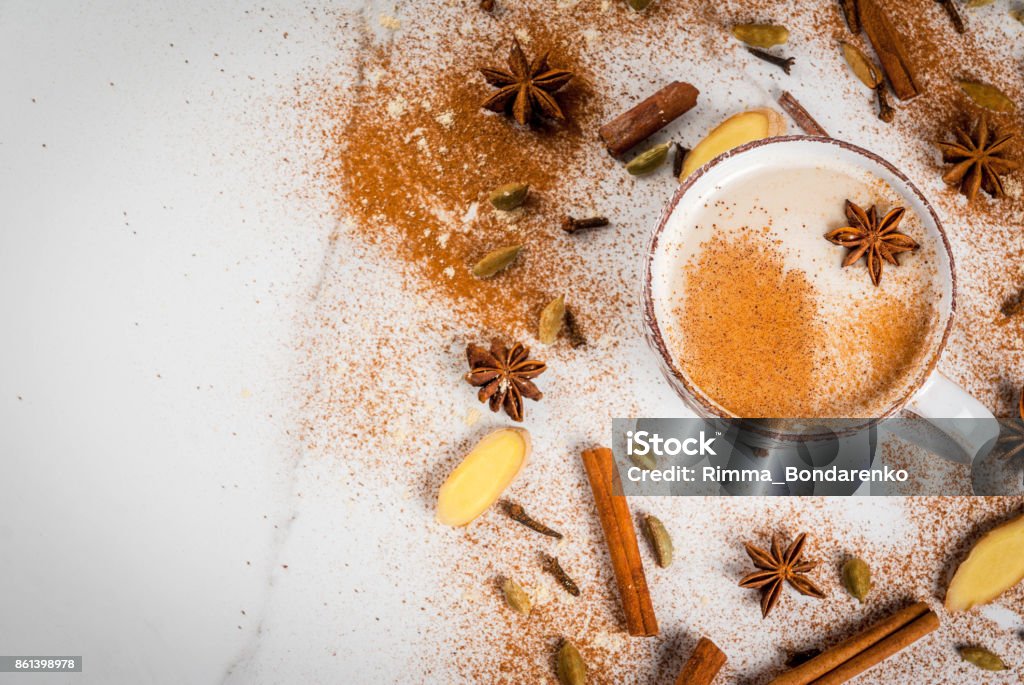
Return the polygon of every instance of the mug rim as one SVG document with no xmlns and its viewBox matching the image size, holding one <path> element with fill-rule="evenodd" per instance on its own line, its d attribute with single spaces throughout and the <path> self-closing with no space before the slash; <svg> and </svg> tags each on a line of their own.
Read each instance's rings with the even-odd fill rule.
<svg viewBox="0 0 1024 685">
<path fill-rule="evenodd" d="M 668 378 L 675 393 L 685 402 L 691 399 L 712 417 L 728 419 L 742 419 L 711 403 L 697 387 L 692 384 L 676 365 L 664 339 L 655 310 L 652 283 L 654 258 L 658 252 L 661 235 L 680 202 L 697 181 L 724 162 L 749 151 L 767 146 L 803 142 L 834 146 L 881 166 L 901 182 L 918 200 L 931 217 L 947 257 L 950 277 L 950 305 L 944 328 L 931 356 L 907 391 L 887 408 L 881 415 L 840 431 L 829 432 L 827 436 L 852 434 L 870 427 L 902 410 L 933 374 L 951 333 L 957 309 L 957 277 L 955 261 L 947 234 L 934 208 L 919 188 L 897 167 L 879 155 L 849 142 L 829 137 L 801 135 L 785 135 L 751 141 L 721 154 L 692 173 L 681 183 L 664 209 L 650 238 L 645 256 L 642 299 L 645 331 L 649 343 L 659 355 L 663 372 Z M 803 440 L 826 436 L 795 435 L 766 428 L 750 427 L 752 431 L 771 439 L 787 440 L 797 438 Z M 685 396 L 673 381 L 680 382 L 689 397 Z"/>
</svg>

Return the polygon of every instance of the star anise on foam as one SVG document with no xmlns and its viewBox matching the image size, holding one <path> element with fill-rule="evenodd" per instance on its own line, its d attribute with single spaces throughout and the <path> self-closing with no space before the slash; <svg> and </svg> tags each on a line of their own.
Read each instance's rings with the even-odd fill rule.
<svg viewBox="0 0 1024 685">
<path fill-rule="evenodd" d="M 480 389 L 478 397 L 481 402 L 488 402 L 491 410 L 496 412 L 503 407 L 507 415 L 515 421 L 522 422 L 524 413 L 523 397 L 537 401 L 544 396 L 531 380 L 546 371 L 546 364 L 541 361 L 529 359 L 529 349 L 518 343 L 508 348 L 498 340 L 493 340 L 489 350 L 475 344 L 468 344 L 466 352 L 470 370 L 465 376 L 467 382 Z"/>
<path fill-rule="evenodd" d="M 787 583 L 801 594 L 821 599 L 826 594 L 805 575 L 816 566 L 816 562 L 804 561 L 802 556 L 807 534 L 800 534 L 784 552 L 777 538 L 773 537 L 770 551 L 766 551 L 749 543 L 745 543 L 745 549 L 758 570 L 747 575 L 738 583 L 741 587 L 762 590 L 761 608 L 763 618 L 767 617 L 781 595 L 784 584 Z"/>
<path fill-rule="evenodd" d="M 549 68 L 548 63 L 548 53 L 544 53 L 532 62 L 528 61 L 518 42 L 515 38 L 508 59 L 508 70 L 493 68 L 479 69 L 489 85 L 495 86 L 500 89 L 482 102 L 482 108 L 497 112 L 511 112 L 516 121 L 523 125 L 527 125 L 541 116 L 561 121 L 565 119 L 562 111 L 552 94 L 564 86 L 575 76 L 568 70 Z"/>
<path fill-rule="evenodd" d="M 974 201 L 980 188 L 994 198 L 1001 198 L 1006 196 L 1001 176 L 1019 168 L 1019 162 L 1008 157 L 1014 134 L 1004 133 L 997 128 L 990 127 L 987 115 L 982 113 L 971 133 L 961 127 L 952 129 L 957 141 L 952 143 L 940 142 L 936 144 L 943 154 L 943 162 L 955 165 L 943 175 L 943 180 L 950 185 L 958 185 L 970 203 Z"/>
<path fill-rule="evenodd" d="M 1018 409 L 1021 421 L 1012 420 L 1005 423 L 1004 426 L 1009 431 L 1009 435 L 1001 435 L 997 441 L 997 445 L 1001 445 L 1006 451 L 1000 457 L 1007 460 L 1024 451 L 1024 387 L 1022 389 L 1018 405 Z"/>
<path fill-rule="evenodd" d="M 896 254 L 918 249 L 918 244 L 908 236 L 895 231 L 905 214 L 905 208 L 899 207 L 892 209 L 879 221 L 877 209 L 874 205 L 866 212 L 859 206 L 847 199 L 845 210 L 848 221 L 850 225 L 835 229 L 825 234 L 825 238 L 834 244 L 850 249 L 841 266 L 846 267 L 865 257 L 871 281 L 877 287 L 881 281 L 883 261 L 899 266 Z"/>
</svg>

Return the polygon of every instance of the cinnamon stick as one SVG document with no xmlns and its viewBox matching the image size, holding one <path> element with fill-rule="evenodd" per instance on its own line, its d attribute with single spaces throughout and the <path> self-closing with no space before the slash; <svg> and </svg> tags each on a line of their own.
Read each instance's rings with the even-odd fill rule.
<svg viewBox="0 0 1024 685">
<path fill-rule="evenodd" d="M 897 31 L 886 14 L 881 9 L 875 0 L 859 0 L 859 14 L 861 24 L 878 57 L 883 70 L 894 92 L 899 99 L 906 100 L 917 96 L 919 92 L 914 71 L 906 52 L 901 34 Z"/>
<path fill-rule="evenodd" d="M 794 668 L 771 681 L 768 685 L 818 685 L 848 663 L 860 659 L 855 665 L 862 666 L 861 670 L 851 673 L 848 677 L 855 675 L 902 649 L 937 627 L 938 621 L 934 613 L 930 611 L 927 604 L 919 602 L 911 605 L 876 623 L 868 628 L 828 649 L 816 657 Z M 895 637 L 901 636 L 878 651 L 870 651 Z M 913 631 L 907 632 L 909 628 L 930 615 L 928 619 Z M 864 666 L 863 654 L 869 654 L 868 660 L 878 659 Z M 934 621 L 934 626 L 924 632 L 917 632 Z M 842 680 L 829 680 L 830 683 L 846 682 Z M 898 643 L 898 648 L 891 649 Z"/>
<path fill-rule="evenodd" d="M 641 102 L 631 109 L 621 114 L 599 128 L 599 134 L 611 154 L 617 158 L 695 106 L 699 93 L 695 87 L 688 83 L 674 81 Z"/>
<path fill-rule="evenodd" d="M 849 29 L 852 34 L 856 35 L 860 33 L 861 29 L 859 13 L 858 0 L 839 0 L 841 7 Z"/>
<path fill-rule="evenodd" d="M 698 642 L 692 654 L 675 681 L 675 685 L 710 685 L 727 660 L 726 655 L 709 639 L 702 637 Z"/>
<path fill-rule="evenodd" d="M 939 621 L 935 612 L 929 611 L 914 621 L 843 664 L 818 680 L 814 681 L 814 685 L 840 685 L 847 682 L 939 628 Z"/>
<path fill-rule="evenodd" d="M 625 496 L 614 495 L 615 466 L 611 450 L 603 446 L 583 451 L 582 459 L 594 497 L 596 508 L 608 547 L 629 634 L 636 636 L 653 636 L 658 634 L 658 627 L 644 571 L 632 518 Z"/>
<path fill-rule="evenodd" d="M 780 105 L 801 129 L 808 135 L 826 137 L 830 137 L 826 130 L 819 124 L 793 95 L 787 91 L 783 91 L 778 100 Z"/>
</svg>

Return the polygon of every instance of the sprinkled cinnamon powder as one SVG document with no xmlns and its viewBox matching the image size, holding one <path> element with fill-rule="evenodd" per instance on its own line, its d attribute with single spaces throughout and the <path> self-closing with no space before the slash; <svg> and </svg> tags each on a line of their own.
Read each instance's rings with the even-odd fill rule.
<svg viewBox="0 0 1024 685">
<path fill-rule="evenodd" d="M 939 602 L 950 567 L 984 528 L 1022 508 L 1024 498 L 804 499 L 658 498 L 635 503 L 663 520 L 686 552 L 673 572 L 648 574 L 664 637 L 643 641 L 624 639 L 605 548 L 575 459 L 579 445 L 602 439 L 611 416 L 643 416 L 676 406 L 638 335 L 637 286 L 646 238 L 675 185 L 670 178 L 629 179 L 588 131 L 673 79 L 689 80 L 703 91 L 698 106 L 652 142 L 676 139 L 691 147 L 720 118 L 750 106 L 771 105 L 776 89 L 790 89 L 830 132 L 891 158 L 932 199 L 950 235 L 959 272 L 959 320 L 941 361 L 941 368 L 1000 414 L 1010 413 L 1011 387 L 1024 377 L 1024 322 L 997 327 L 994 314 L 1003 300 L 1024 285 L 1020 179 L 1010 177 L 1011 198 L 998 203 L 985 198 L 971 208 L 942 184 L 938 153 L 929 145 L 969 106 L 949 77 L 959 74 L 995 83 L 1021 104 L 1024 79 L 1013 64 L 1017 34 L 998 28 L 957 37 L 934 0 L 879 0 L 905 34 L 926 93 L 899 109 L 893 126 L 875 120 L 871 95 L 847 71 L 834 41 L 849 38 L 836 4 L 781 1 L 656 2 L 643 14 L 611 0 L 498 2 L 493 16 L 464 3 L 439 0 L 399 6 L 393 35 L 348 14 L 337 21 L 348 50 L 340 65 L 325 65 L 299 90 L 306 137 L 318 148 L 311 176 L 325 185 L 339 224 L 303 345 L 308 393 L 303 439 L 309 456 L 299 477 L 307 502 L 318 496 L 341 501 L 355 520 L 387 521 L 386 547 L 404 546 L 434 573 L 420 579 L 403 559 L 382 561 L 379 579 L 417 628 L 371 626 L 382 642 L 413 635 L 405 676 L 439 682 L 556 683 L 551 655 L 559 637 L 572 638 L 592 668 L 592 683 L 670 682 L 699 634 L 712 636 L 730 655 L 722 683 L 760 683 L 781 668 L 788 652 L 834 642 L 907 598 Z M 585 592 L 578 601 L 558 596 L 534 562 L 539 545 L 490 512 L 465 531 L 440 530 L 432 522 L 433 499 L 440 482 L 474 440 L 501 421 L 488 412 L 470 429 L 460 418 L 479 404 L 461 380 L 465 341 L 529 331 L 548 296 L 567 288 L 584 327 L 602 329 L 581 352 L 560 344 L 548 349 L 543 401 L 530 409 L 537 457 L 509 493 L 568 537 L 556 550 Z M 553 64 L 578 70 L 579 82 L 559 98 L 579 127 L 542 134 L 559 152 L 549 157 L 506 120 L 474 109 L 489 88 L 474 75 L 477 66 L 502 64 L 513 33 L 530 53 L 551 46 Z M 900 682 L 941 685 L 966 672 L 952 646 L 970 635 L 1017 665 L 1024 663 L 1024 646 L 1016 631 L 979 611 L 948 618 L 937 636 L 858 679 L 866 685 Z M 768 621 L 760 621 L 756 594 L 735 587 L 748 565 L 741 544 L 779 533 L 811 532 L 808 556 L 823 562 L 815 576 L 831 593 L 826 602 L 786 596 Z M 442 280 L 493 244 L 460 236 L 474 200 L 482 236 L 540 238 L 507 275 L 519 288 L 487 282 L 485 300 Z M 785 51 L 798 59 L 790 78 L 756 62 L 727 36 L 730 22 L 772 20 L 789 26 L 792 37 Z M 536 192 L 518 222 L 506 222 L 484 205 L 487 186 L 517 172 L 501 155 L 528 165 L 535 160 L 507 142 L 521 136 L 543 160 L 531 181 Z M 864 607 L 842 596 L 837 570 L 844 555 L 855 553 L 872 563 L 879 593 Z M 535 617 L 524 621 L 504 607 L 493 581 L 510 574 L 542 601 Z M 608 214 L 614 225 L 600 233 L 556 240 L 558 217 L 571 210 Z M 400 194 L 405 178 L 440 197 L 441 216 L 384 195 L 384 179 Z M 389 172 L 379 183 L 342 176 L 346 147 Z M 903 445 L 895 463 L 934 464 L 934 458 Z M 487 176 L 487 182 L 467 178 L 441 148 Z M 422 176 L 443 168 L 454 191 Z M 962 481 L 965 469 L 942 464 L 935 471 Z M 324 549 L 338 546 L 337 528 L 321 532 Z M 1024 590 L 1017 587 L 1000 604 L 1019 608 Z M 526 284 L 525 274 L 552 275 L 545 286 Z M 1020 130 L 1019 113 L 999 119 Z M 418 222 L 405 222 L 401 210 L 412 209 Z M 428 242 L 448 232 L 446 247 Z M 382 147 L 371 155 L 368 137 Z"/>
<path fill-rule="evenodd" d="M 843 367 L 840 350 L 864 349 L 864 360 L 852 370 L 848 364 L 843 369 L 847 382 L 840 384 L 839 402 L 848 401 L 860 412 L 876 409 L 884 403 L 878 400 L 872 408 L 871 399 L 856 405 L 858 397 L 885 398 L 884 404 L 889 404 L 904 391 L 931 357 L 931 337 L 936 325 L 936 314 L 933 302 L 934 293 L 923 287 L 915 296 L 907 299 L 882 296 L 875 301 L 863 303 L 845 327 L 840 328 L 836 341 L 831 347 L 838 366 Z M 857 376 L 851 384 L 849 375 Z"/>
<path fill-rule="evenodd" d="M 510 42 L 477 48 L 453 65 L 442 54 L 437 62 L 420 66 L 417 76 L 428 88 L 410 88 L 396 62 L 402 59 L 378 49 L 367 54 L 364 69 L 386 75 L 355 87 L 352 107 L 343 111 L 331 136 L 341 143 L 328 149 L 331 179 L 336 179 L 341 212 L 368 241 L 385 246 L 406 265 L 411 276 L 452 301 L 457 308 L 484 329 L 508 331 L 527 326 L 556 291 L 570 289 L 569 298 L 597 287 L 597 283 L 586 269 L 581 269 L 573 242 L 558 229 L 557 214 L 573 204 L 574 196 L 566 187 L 565 169 L 583 165 L 585 130 L 595 122 L 587 73 L 581 69 L 576 46 L 537 30 L 528 49 L 551 49 L 550 64 L 577 72 L 576 78 L 556 96 L 569 120 L 565 125 L 547 124 L 532 130 L 516 125 L 510 118 L 481 110 L 480 103 L 492 89 L 470 65 L 504 65 Z M 525 246 L 517 261 L 498 277 L 485 280 L 472 276 L 471 266 L 490 250 L 515 243 Z M 531 192 L 524 207 L 508 212 L 496 210 L 487 199 L 492 188 L 511 182 L 529 183 Z"/>
<path fill-rule="evenodd" d="M 501 23 L 484 13 L 454 14 L 455 8 L 443 2 L 414 21 L 405 22 L 398 44 L 364 46 L 358 53 L 354 83 L 324 90 L 316 82 L 301 90 L 299 107 L 309 119 L 305 135 L 323 140 L 319 179 L 325 184 L 344 227 L 390 255 L 411 286 L 445 300 L 459 319 L 482 330 L 515 335 L 534 330 L 540 309 L 562 292 L 590 336 L 599 338 L 633 301 L 632 283 L 606 264 L 600 253 L 611 249 L 635 252 L 674 184 L 667 171 L 658 179 L 633 179 L 605 152 L 596 132 L 600 124 L 665 84 L 667 76 L 653 70 L 636 71 L 627 89 L 609 89 L 602 72 L 611 56 L 631 39 L 651 40 L 663 29 L 651 22 L 670 21 L 677 36 L 710 56 L 721 52 L 724 46 L 697 31 L 694 21 L 705 14 L 701 8 L 652 8 L 641 22 L 625 4 L 608 2 L 570 3 L 540 13 L 528 6 L 508 5 L 496 11 Z M 513 34 L 530 58 L 549 51 L 549 65 L 573 71 L 576 78 L 555 94 L 567 121 L 525 128 L 505 116 L 482 110 L 480 104 L 493 90 L 478 72 L 481 67 L 505 67 Z M 482 281 L 471 276 L 470 267 L 492 248 L 521 243 L 525 248 L 513 266 L 496 278 Z M 612 227 L 601 236 L 568 236 L 558 228 L 562 217 L 566 215 L 611 214 Z M 529 183 L 532 191 L 524 207 L 510 212 L 496 211 L 486 199 L 490 189 L 509 182 Z M 644 199 L 659 198 L 640 222 L 624 224 L 606 205 L 636 192 Z M 618 34 L 623 21 L 631 22 L 632 39 Z"/>
</svg>

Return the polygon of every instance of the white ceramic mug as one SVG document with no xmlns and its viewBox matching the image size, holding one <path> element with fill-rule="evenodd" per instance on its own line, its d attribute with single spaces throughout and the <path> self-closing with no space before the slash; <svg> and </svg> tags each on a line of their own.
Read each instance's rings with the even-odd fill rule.
<svg viewBox="0 0 1024 685">
<path fill-rule="evenodd" d="M 728 186 L 730 179 L 751 168 L 785 168 L 794 166 L 853 167 L 865 171 L 888 184 L 902 199 L 908 209 L 918 215 L 925 233 L 921 240 L 935 241 L 942 297 L 940 302 L 938 328 L 941 338 L 911 384 L 909 391 L 879 416 L 868 420 L 868 424 L 907 411 L 928 420 L 949 437 L 963 452 L 955 460 L 970 464 L 990 451 L 999 433 L 999 425 L 989 410 L 935 368 L 952 327 L 956 308 L 956 276 L 954 260 L 947 237 L 934 210 L 920 191 L 905 175 L 884 159 L 852 144 L 834 139 L 802 136 L 786 136 L 755 141 L 725 153 L 692 174 L 678 188 L 653 233 L 646 257 L 643 285 L 643 304 L 647 339 L 658 355 L 663 373 L 684 402 L 700 416 L 730 418 L 692 385 L 680 368 L 666 343 L 662 325 L 668 318 L 667 303 L 659 301 L 656 294 L 660 284 L 668 282 L 672 260 L 664 255 L 664 245 L 670 241 L 664 232 L 674 212 L 681 211 Z"/>
</svg>

